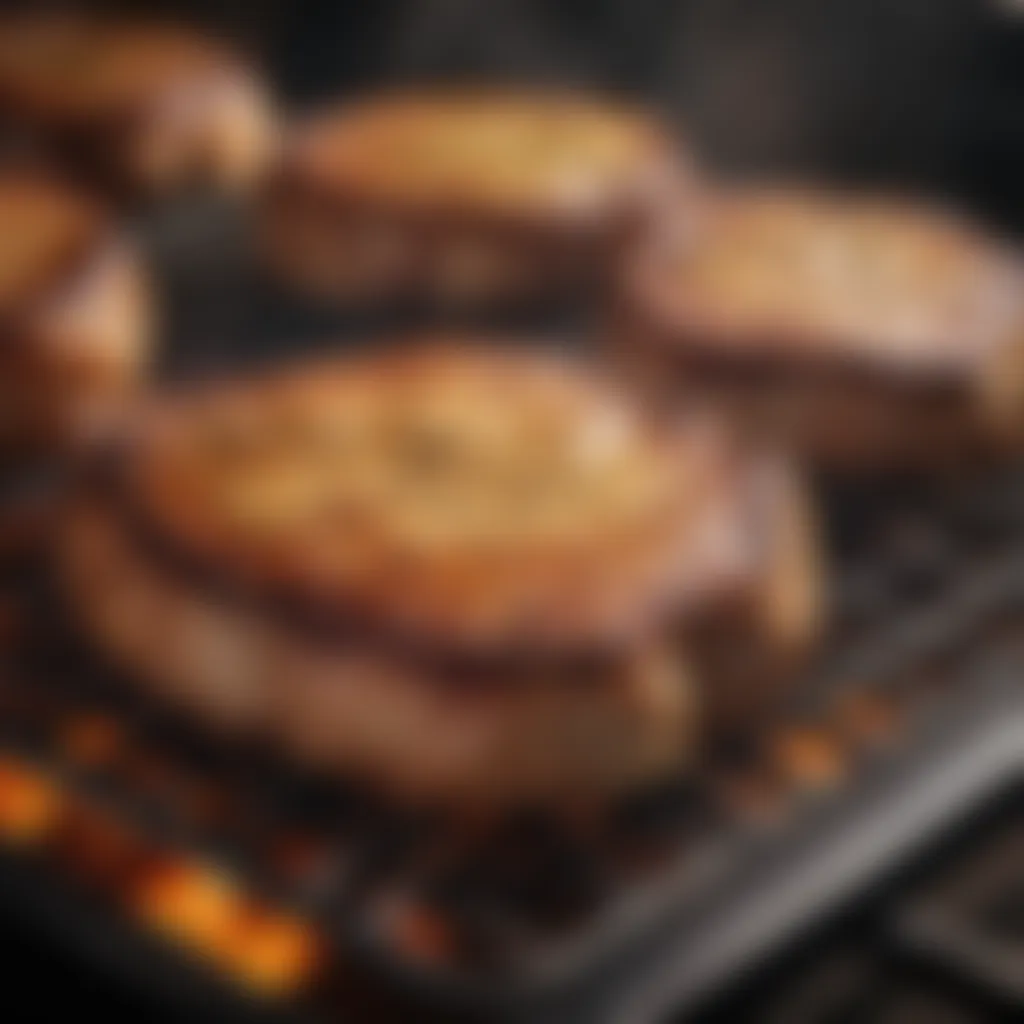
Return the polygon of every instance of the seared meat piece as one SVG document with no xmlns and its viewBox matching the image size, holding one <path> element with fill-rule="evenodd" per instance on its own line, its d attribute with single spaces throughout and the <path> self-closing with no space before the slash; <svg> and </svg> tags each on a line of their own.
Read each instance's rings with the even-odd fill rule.
<svg viewBox="0 0 1024 1024">
<path fill-rule="evenodd" d="M 817 615 L 815 563 L 805 522 L 794 523 L 799 501 L 778 465 L 734 446 L 717 425 L 700 422 L 664 425 L 650 419 L 587 371 L 541 355 L 432 345 L 306 367 L 182 394 L 153 410 L 111 478 L 84 497 L 65 527 L 60 562 L 74 616 L 105 656 L 139 684 L 213 725 L 265 740 L 321 768 L 364 779 L 403 800 L 498 810 L 525 804 L 596 804 L 676 770 L 692 749 L 694 687 L 713 714 L 737 709 L 762 705 L 769 675 L 807 645 Z M 745 679 L 700 677 L 700 659 L 687 657 L 690 632 L 719 639 L 731 630 L 731 645 L 761 652 Z"/>
<path fill-rule="evenodd" d="M 135 252 L 95 205 L 56 181 L 25 172 L 8 172 L 0 176 L 0 448 L 5 458 L 24 455 L 55 454 L 93 441 L 111 429 L 140 379 L 150 347 L 150 295 Z"/>
<path fill-rule="evenodd" d="M 822 464 L 850 469 L 932 466 L 1018 450 L 1024 437 L 1024 281 L 1018 256 L 978 227 L 948 212 L 875 198 L 776 189 L 726 195 L 706 224 L 703 240 L 685 251 L 655 250 L 637 254 L 626 271 L 613 330 L 617 350 L 667 393 L 719 398 L 762 431 L 776 432 Z"/>
<path fill-rule="evenodd" d="M 112 184 L 136 194 L 162 194 L 190 185 L 232 188 L 250 184 L 265 167 L 274 143 L 274 120 L 264 88 L 252 70 L 227 47 L 183 27 L 147 22 L 49 14 L 16 13 L 0 20 L 0 115 L 10 124 L 56 148 L 60 156 Z"/>
<path fill-rule="evenodd" d="M 441 92 L 391 95 L 320 115 L 296 131 L 267 195 L 263 233 L 267 262 L 285 282 L 322 299 L 354 305 L 399 300 L 415 304 L 487 307 L 562 301 L 602 283 L 612 260 L 627 241 L 658 228 L 661 209 L 671 198 L 675 206 L 692 191 L 692 172 L 681 166 L 670 142 L 658 125 L 634 112 L 565 95 Z"/>
</svg>

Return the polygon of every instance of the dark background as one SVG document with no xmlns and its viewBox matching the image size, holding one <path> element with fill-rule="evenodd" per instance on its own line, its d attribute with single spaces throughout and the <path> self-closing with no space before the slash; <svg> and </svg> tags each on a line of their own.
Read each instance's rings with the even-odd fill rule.
<svg viewBox="0 0 1024 1024">
<path fill-rule="evenodd" d="M 862 180 L 961 194 L 1005 223 L 1024 227 L 1020 186 L 1024 172 L 1024 0 L 372 0 L 183 0 L 146 4 L 146 8 L 186 13 L 237 37 L 261 56 L 285 97 L 299 104 L 377 84 L 454 78 L 547 81 L 587 86 L 643 98 L 686 127 L 702 155 L 719 171 L 791 173 Z"/>
</svg>

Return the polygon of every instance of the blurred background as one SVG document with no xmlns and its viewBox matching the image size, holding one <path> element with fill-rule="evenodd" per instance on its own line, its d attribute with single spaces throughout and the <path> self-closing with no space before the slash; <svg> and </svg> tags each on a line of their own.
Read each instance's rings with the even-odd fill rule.
<svg viewBox="0 0 1024 1024">
<path fill-rule="evenodd" d="M 793 171 L 955 192 L 1014 227 L 1023 225 L 1019 186 L 1024 177 L 1024 128 L 1019 113 L 1024 96 L 1024 3 L 1014 0 L 669 0 L 378 0 L 371 4 L 328 0 L 185 0 L 122 6 L 185 14 L 233 35 L 261 56 L 285 96 L 297 103 L 378 84 L 454 77 L 567 82 L 643 98 L 684 126 L 704 156 L 720 171 Z"/>
</svg>

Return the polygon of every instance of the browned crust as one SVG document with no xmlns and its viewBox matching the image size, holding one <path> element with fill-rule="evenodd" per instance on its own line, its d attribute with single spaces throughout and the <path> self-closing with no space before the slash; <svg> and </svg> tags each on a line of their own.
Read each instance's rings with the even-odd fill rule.
<svg viewBox="0 0 1024 1024">
<path fill-rule="evenodd" d="M 0 442 L 6 456 L 57 451 L 87 443 L 109 430 L 142 377 L 151 339 L 149 292 L 136 252 L 95 204 L 54 180 L 17 171 L 0 177 L 0 228 L 10 249 L 5 258 L 33 262 L 22 276 L 13 278 L 0 301 Z M 16 215 L 11 219 L 2 217 L 4 203 Z M 22 242 L 19 232 L 29 232 Z"/>
<path fill-rule="evenodd" d="M 848 467 L 892 467 L 958 461 L 1019 446 L 1024 419 L 1024 303 L 1021 299 L 1024 265 L 1010 248 L 952 212 L 894 200 L 770 189 L 725 196 L 705 226 L 708 236 L 685 256 L 651 249 L 635 255 L 623 278 L 611 331 L 616 352 L 670 392 L 681 390 L 722 401 L 760 429 L 774 431 L 825 463 Z M 804 225 L 804 238 L 828 240 L 851 230 L 908 245 L 912 288 L 896 288 L 877 265 L 868 269 L 880 282 L 877 303 L 866 292 L 857 310 L 830 309 L 815 279 L 798 272 L 782 277 L 787 257 L 787 218 Z M 767 294 L 775 309 L 756 312 L 765 297 L 749 298 L 751 282 L 739 279 L 739 267 L 751 265 L 750 252 L 771 247 L 774 230 L 780 235 L 775 273 L 788 295 L 781 306 L 768 285 Z M 856 300 L 865 289 L 859 278 L 845 297 L 839 283 L 839 301 Z M 701 282 L 713 259 L 719 268 L 712 288 Z M 730 252 L 738 265 L 735 296 L 730 295 Z M 935 264 L 935 285 L 929 289 L 926 259 Z M 875 265 L 886 257 L 882 248 L 864 257 Z M 898 309 L 889 311 L 886 287 Z M 850 278 L 868 277 L 854 266 Z"/>
<path fill-rule="evenodd" d="M 694 695 L 689 674 L 678 655 L 651 649 L 639 650 L 582 674 L 556 665 L 471 680 L 376 647 L 330 644 L 293 631 L 271 616 L 223 600 L 153 561 L 107 504 L 88 500 L 72 508 L 60 536 L 60 574 L 74 617 L 106 659 L 150 696 L 232 738 L 259 741 L 318 771 L 360 781 L 398 803 L 454 806 L 489 819 L 517 807 L 595 809 L 627 791 L 679 771 L 692 755 L 694 740 Z"/>
<path fill-rule="evenodd" d="M 7 283 L 0 268 L 0 336 L 13 333 L 10 328 L 21 318 L 32 316 L 37 305 L 51 300 L 54 291 L 73 286 L 74 279 L 87 272 L 89 263 L 109 244 L 114 232 L 109 218 L 99 204 L 49 173 L 31 168 L 11 168 L 0 173 L 0 218 L 14 222 L 5 224 L 5 242 L 0 258 L 10 265 L 11 283 Z"/>
<path fill-rule="evenodd" d="M 327 298 L 351 302 L 399 299 L 477 303 L 572 292 L 601 282 L 615 254 L 638 235 L 654 230 L 662 212 L 694 203 L 695 175 L 657 123 L 627 109 L 566 94 L 438 92 L 392 94 L 323 114 L 296 130 L 267 192 L 263 220 L 264 248 L 269 265 L 290 284 Z M 470 170 L 443 155 L 435 174 L 415 155 L 401 160 L 392 150 L 396 145 L 442 152 L 462 139 L 473 157 Z M 512 151 L 483 157 L 464 139 L 484 130 L 496 132 L 499 143 Z M 537 121 L 551 137 L 550 144 L 517 155 L 516 125 L 525 136 L 517 142 L 528 148 Z M 587 139 L 612 138 L 602 159 L 600 146 Z M 573 153 L 574 132 L 581 134 L 580 152 Z M 379 142 L 381 126 L 396 126 Z M 505 139 L 499 129 L 510 122 Z"/>
<path fill-rule="evenodd" d="M 197 182 L 217 186 L 246 186 L 258 178 L 271 157 L 275 131 L 270 101 L 256 74 L 228 47 L 178 24 L 115 20 L 45 13 L 10 14 L 0 22 L 0 112 L 7 121 L 50 143 L 67 162 L 118 187 L 150 193 Z"/>
<path fill-rule="evenodd" d="M 609 383 L 552 356 L 424 343 L 380 355 L 354 357 L 185 395 L 155 411 L 140 431 L 124 464 L 121 499 L 151 540 L 225 585 L 296 610 L 336 631 L 370 630 L 417 645 L 469 654 L 600 650 L 627 646 L 685 607 L 744 586 L 758 559 L 743 509 L 756 460 L 732 444 L 727 433 L 702 421 L 661 424 L 627 403 Z M 281 439 L 286 429 L 300 439 L 293 450 Z M 423 468 L 420 457 L 440 460 Z"/>
<path fill-rule="evenodd" d="M 627 216 L 669 182 L 677 184 L 691 172 L 659 123 L 634 110 L 569 94 L 451 91 L 387 95 L 325 112 L 296 127 L 284 152 L 278 178 L 288 187 L 316 196 L 329 209 L 343 210 L 355 205 L 429 222 L 447 223 L 463 219 L 549 228 L 553 223 L 568 228 Z M 389 142 L 413 147 L 412 156 L 438 148 L 441 167 L 431 176 L 430 168 L 397 159 L 389 147 L 373 145 L 381 122 L 396 122 L 396 130 L 385 133 Z M 484 148 L 473 133 L 491 130 L 498 152 Z M 443 147 L 464 144 L 470 165 L 458 156 L 451 161 Z M 540 131 L 550 137 L 547 142 L 535 138 Z M 412 140 L 406 139 L 405 124 L 411 128 Z"/>
<path fill-rule="evenodd" d="M 461 666 L 422 659 L 417 652 L 384 646 L 366 637 L 326 637 L 301 630 L 273 610 L 251 605 L 209 587 L 158 555 L 132 529 L 110 494 L 85 495 L 69 509 L 58 535 L 60 577 L 74 620 L 110 665 L 147 695 L 232 738 L 260 741 L 317 770 L 360 781 L 402 803 L 455 805 L 487 819 L 524 805 L 592 811 L 635 789 L 681 771 L 693 755 L 700 722 L 717 732 L 745 727 L 762 715 L 796 678 L 797 661 L 806 653 L 820 617 L 820 578 L 814 533 L 803 496 L 781 463 L 766 463 L 753 482 L 747 529 L 758 535 L 762 570 L 742 593 L 707 595 L 707 603 L 630 649 L 588 663 L 538 662 Z"/>
<path fill-rule="evenodd" d="M 797 678 L 792 670 L 813 639 L 820 614 L 818 550 L 802 492 L 786 464 L 738 450 L 716 424 L 666 426 L 631 407 L 604 381 L 554 357 L 512 350 L 466 349 L 447 342 L 304 367 L 188 392 L 151 411 L 123 462 L 73 507 L 59 531 L 57 564 L 74 621 L 112 665 L 141 690 L 230 735 L 262 741 L 319 770 L 358 779 L 402 802 L 454 805 L 489 817 L 519 806 L 594 808 L 678 771 L 694 749 L 694 716 L 724 730 L 747 724 Z M 390 462 L 388 443 L 427 422 L 431 471 L 467 472 L 452 492 L 454 528 L 428 574 L 406 559 L 396 575 L 383 543 L 421 492 L 384 488 L 364 517 L 345 516 L 351 549 L 366 555 L 368 575 L 342 579 L 349 589 L 324 592 L 324 566 L 331 564 L 332 539 L 286 516 L 288 544 L 271 552 L 243 537 L 247 526 L 218 520 L 223 498 L 216 481 L 237 471 L 277 502 L 297 481 L 254 454 L 266 443 L 299 449 L 284 459 L 303 485 L 338 464 L 349 477 Z M 568 528 L 535 549 L 521 541 L 539 506 L 525 493 L 511 509 L 513 530 L 485 558 L 469 543 L 480 523 L 456 516 L 496 487 L 511 460 L 526 462 L 529 491 L 567 486 Z M 585 531 L 602 520 L 607 495 L 638 484 L 624 471 L 656 474 L 655 501 L 628 534 Z M 217 444 L 213 479 L 183 475 L 177 452 L 194 453 L 195 437 Z M 575 462 L 549 461 L 566 443 L 598 468 L 598 486 L 582 487 Z M 312 430 L 311 410 L 346 415 L 344 431 Z M 524 622 L 517 604 L 525 580 L 537 615 Z M 663 570 L 655 579 L 635 567 L 640 556 Z M 614 597 L 612 616 L 594 597 Z M 332 456 L 312 456 L 326 440 Z M 489 611 L 481 633 L 481 601 Z"/>
</svg>

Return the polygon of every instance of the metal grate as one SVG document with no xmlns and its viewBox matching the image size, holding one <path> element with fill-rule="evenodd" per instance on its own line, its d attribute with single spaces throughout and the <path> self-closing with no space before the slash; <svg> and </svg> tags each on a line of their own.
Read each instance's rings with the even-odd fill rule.
<svg viewBox="0 0 1024 1024">
<path fill-rule="evenodd" d="M 873 887 L 860 905 L 827 925 L 751 980 L 705 1006 L 698 1019 L 704 1024 L 830 1024 L 860 1021 L 914 1022 L 923 1020 L 961 1024 L 994 1024 L 1019 1018 L 1024 1001 L 1019 988 L 1019 936 L 1015 937 L 1013 900 L 1023 877 L 1020 856 L 1023 790 L 1018 782 L 970 813 L 968 820 L 947 839 L 881 886 Z"/>
</svg>

